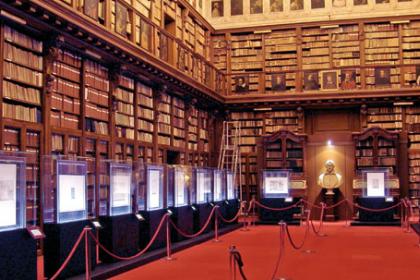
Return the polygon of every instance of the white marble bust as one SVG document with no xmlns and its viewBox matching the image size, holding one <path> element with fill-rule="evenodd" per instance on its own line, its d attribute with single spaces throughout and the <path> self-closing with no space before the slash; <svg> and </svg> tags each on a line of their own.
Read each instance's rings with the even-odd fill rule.
<svg viewBox="0 0 420 280">
<path fill-rule="evenodd" d="M 341 185 L 342 181 L 342 176 L 339 174 L 335 172 L 335 165 L 333 161 L 328 159 L 325 163 L 325 168 L 326 168 L 325 172 L 320 175 L 318 179 L 318 185 L 322 187 L 323 188 L 327 189 L 327 193 L 325 194 L 334 194 L 334 189 L 338 188 Z"/>
</svg>

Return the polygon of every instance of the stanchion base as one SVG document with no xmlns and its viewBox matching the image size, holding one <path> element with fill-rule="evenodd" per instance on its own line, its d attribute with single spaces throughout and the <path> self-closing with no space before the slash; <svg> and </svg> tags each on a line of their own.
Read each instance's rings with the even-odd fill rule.
<svg viewBox="0 0 420 280">
<path fill-rule="evenodd" d="M 166 261 L 175 261 L 176 259 L 177 258 L 170 256 L 172 257 L 168 257 L 162 258 Z"/>
<path fill-rule="evenodd" d="M 248 228 L 241 228 L 240 231 L 246 232 L 251 230 Z"/>
<path fill-rule="evenodd" d="M 308 254 L 312 254 L 316 252 L 315 251 L 310 249 L 305 249 L 307 250 L 303 250 L 302 253 Z"/>
<path fill-rule="evenodd" d="M 277 278 L 272 279 L 274 280 L 291 280 L 291 278 L 284 277 L 281 277 Z"/>
<path fill-rule="evenodd" d="M 218 239 L 213 239 L 212 242 L 217 243 L 222 242 L 222 240 Z"/>
<path fill-rule="evenodd" d="M 324 233 L 321 233 L 317 235 L 320 237 L 327 237 L 328 235 Z"/>
</svg>

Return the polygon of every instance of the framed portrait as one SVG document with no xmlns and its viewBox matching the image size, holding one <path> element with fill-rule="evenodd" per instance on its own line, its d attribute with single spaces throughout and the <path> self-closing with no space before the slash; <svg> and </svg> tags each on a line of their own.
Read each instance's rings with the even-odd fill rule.
<svg viewBox="0 0 420 280">
<path fill-rule="evenodd" d="M 332 5 L 332 6 L 337 8 L 346 7 L 346 0 L 333 0 Z"/>
<path fill-rule="evenodd" d="M 116 2 L 116 11 L 115 30 L 116 32 L 124 36 L 128 35 L 127 34 L 127 29 L 128 13 L 127 9 L 124 5 L 119 2 Z"/>
<path fill-rule="evenodd" d="M 239 76 L 235 78 L 235 91 L 238 92 L 248 92 L 249 90 L 249 81 L 248 76 Z"/>
<path fill-rule="evenodd" d="M 243 0 L 231 0 L 231 14 L 232 16 L 239 15 L 243 15 Z"/>
<path fill-rule="evenodd" d="M 99 0 L 84 0 L 84 4 L 83 9 L 84 14 L 96 20 L 98 19 L 99 12 L 98 9 L 99 4 Z"/>
<path fill-rule="evenodd" d="M 299 10 L 303 10 L 304 6 L 304 4 L 303 0 L 290 0 L 290 10 L 294 11 Z"/>
<path fill-rule="evenodd" d="M 337 70 L 330 70 L 328 71 L 322 71 L 321 74 L 322 79 L 321 80 L 321 89 L 324 90 L 336 90 L 338 89 L 339 73 Z"/>
<path fill-rule="evenodd" d="M 285 73 L 282 73 L 278 74 L 272 74 L 271 78 L 272 82 L 272 90 L 275 91 L 285 91 L 286 89 L 286 78 Z"/>
<path fill-rule="evenodd" d="M 388 67 L 377 67 L 379 68 L 375 68 L 375 84 L 381 86 L 385 86 L 390 85 L 390 68 Z"/>
<path fill-rule="evenodd" d="M 390 3 L 390 0 L 376 0 L 376 4 L 385 4 Z"/>
<path fill-rule="evenodd" d="M 352 69 L 348 69 L 350 70 L 342 70 L 341 73 L 341 81 L 340 88 L 344 90 L 353 89 L 357 88 L 356 87 L 356 71 Z"/>
<path fill-rule="evenodd" d="M 361 5 L 367 5 L 368 1 L 369 0 L 354 0 L 353 4 L 356 6 Z"/>
<path fill-rule="evenodd" d="M 212 17 L 222 17 L 224 16 L 223 1 L 219 0 L 215 1 L 212 1 L 211 4 L 211 11 Z"/>
<path fill-rule="evenodd" d="M 325 0 L 311 0 L 311 8 L 314 9 L 325 8 Z"/>
<path fill-rule="evenodd" d="M 420 86 L 420 65 L 416 65 L 416 80 L 415 82 L 416 86 Z"/>
<path fill-rule="evenodd" d="M 283 7 L 283 0 L 270 0 L 270 12 L 282 12 L 284 8 Z"/>
<path fill-rule="evenodd" d="M 261 0 L 250 0 L 250 14 L 258 14 L 263 12 L 263 1 Z"/>
<path fill-rule="evenodd" d="M 320 86 L 319 85 L 319 79 L 318 72 L 316 71 L 312 71 L 310 72 L 304 72 L 304 90 L 318 90 Z"/>
</svg>

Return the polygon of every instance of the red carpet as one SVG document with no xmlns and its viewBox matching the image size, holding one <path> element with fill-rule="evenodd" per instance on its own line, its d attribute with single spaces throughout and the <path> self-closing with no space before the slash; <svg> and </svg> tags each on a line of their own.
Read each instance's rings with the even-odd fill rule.
<svg viewBox="0 0 420 280">
<path fill-rule="evenodd" d="M 420 267 L 420 248 L 416 246 L 418 239 L 414 233 L 403 233 L 400 227 L 344 227 L 343 223 L 326 224 L 324 228 L 327 237 L 318 237 L 311 233 L 304 248 L 313 250 L 316 252 L 309 254 L 294 250 L 287 241 L 285 254 L 281 261 L 278 276 L 282 276 L 292 280 L 318 279 L 328 280 L 355 279 L 359 280 L 394 279 L 419 279 Z M 230 245 L 235 244 L 243 257 L 245 273 L 249 280 L 271 280 L 279 248 L 279 228 L 275 226 L 257 226 L 246 232 L 236 231 L 221 237 L 222 242 L 216 243 L 210 241 L 175 254 L 176 261 L 160 260 L 138 268 L 118 276 L 112 279 L 149 279 L 158 280 L 162 279 L 179 280 L 199 279 L 204 280 L 220 280 L 229 279 L 229 256 L 228 249 Z M 305 227 L 290 227 L 293 238 L 299 243 L 304 234 Z"/>
</svg>

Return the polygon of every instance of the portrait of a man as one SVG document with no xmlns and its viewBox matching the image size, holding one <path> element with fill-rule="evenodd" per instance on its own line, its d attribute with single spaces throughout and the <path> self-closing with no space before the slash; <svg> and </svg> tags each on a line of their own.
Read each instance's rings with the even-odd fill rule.
<svg viewBox="0 0 420 280">
<path fill-rule="evenodd" d="M 321 73 L 322 79 L 322 89 L 325 90 L 331 90 L 338 89 L 338 71 L 334 71 L 324 71 Z"/>
<path fill-rule="evenodd" d="M 297 10 L 302 10 L 304 7 L 303 0 L 290 0 L 290 10 L 294 11 Z"/>
<path fill-rule="evenodd" d="M 263 1 L 261 0 L 250 0 L 250 13 L 253 14 L 258 14 L 263 12 Z"/>
<path fill-rule="evenodd" d="M 270 11 L 273 12 L 282 12 L 283 10 L 283 0 L 270 0 Z"/>
<path fill-rule="evenodd" d="M 325 8 L 325 1 L 323 0 L 311 0 L 311 8 L 314 9 Z"/>
<path fill-rule="evenodd" d="M 367 0 L 354 0 L 354 2 L 353 2 L 355 6 L 362 5 L 367 5 Z"/>
<path fill-rule="evenodd" d="M 319 88 L 319 83 L 318 72 L 314 71 L 312 72 L 305 72 L 304 75 L 304 90 L 318 90 Z"/>
<path fill-rule="evenodd" d="M 98 10 L 99 0 L 85 0 L 84 2 L 84 6 L 83 8 L 84 14 L 96 20 L 98 19 Z"/>
<path fill-rule="evenodd" d="M 243 0 L 231 0 L 231 14 L 232 16 L 237 15 L 242 15 L 243 13 Z"/>
<path fill-rule="evenodd" d="M 223 1 L 217 0 L 219 1 L 213 1 L 211 4 L 212 17 L 223 17 L 224 13 L 223 6 Z"/>
<path fill-rule="evenodd" d="M 356 87 L 356 74 L 355 70 L 342 70 L 341 77 L 341 89 L 346 90 L 351 89 L 355 89 Z"/>
<path fill-rule="evenodd" d="M 279 74 L 274 74 L 271 76 L 272 80 L 272 90 L 275 91 L 285 91 L 286 89 L 286 81 L 284 72 Z"/>
<path fill-rule="evenodd" d="M 390 68 L 382 67 L 378 68 L 375 68 L 375 84 L 381 86 L 391 85 L 390 84 Z"/>
<path fill-rule="evenodd" d="M 121 3 L 117 2 L 116 5 L 116 16 L 115 31 L 120 34 L 126 36 L 127 32 L 127 27 L 128 13 L 127 8 L 123 5 Z"/>
<path fill-rule="evenodd" d="M 235 91 L 238 92 L 245 92 L 249 91 L 248 78 L 249 77 L 244 76 L 240 76 L 235 78 Z"/>
</svg>

